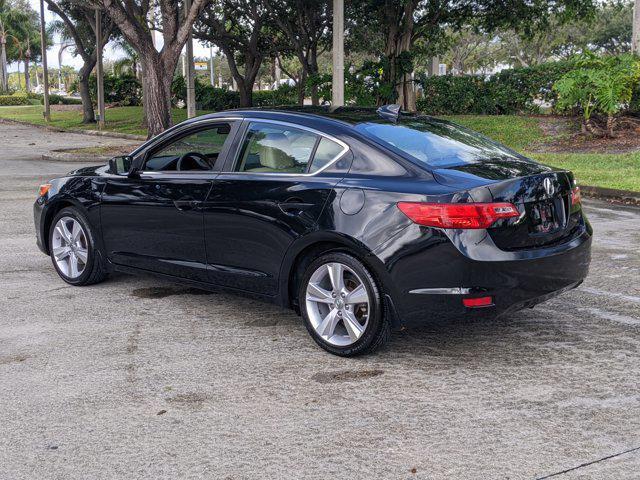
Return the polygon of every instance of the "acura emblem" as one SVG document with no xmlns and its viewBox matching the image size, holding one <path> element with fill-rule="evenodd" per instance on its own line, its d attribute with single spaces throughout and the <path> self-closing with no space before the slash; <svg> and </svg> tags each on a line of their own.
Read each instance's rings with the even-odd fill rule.
<svg viewBox="0 0 640 480">
<path fill-rule="evenodd" d="M 544 179 L 543 184 L 546 194 L 552 197 L 555 192 L 555 188 L 551 179 L 552 178 L 546 178 Z"/>
</svg>

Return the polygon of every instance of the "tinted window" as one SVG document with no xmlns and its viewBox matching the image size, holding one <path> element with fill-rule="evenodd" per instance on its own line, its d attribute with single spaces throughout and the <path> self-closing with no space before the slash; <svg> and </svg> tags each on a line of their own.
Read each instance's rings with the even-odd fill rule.
<svg viewBox="0 0 640 480">
<path fill-rule="evenodd" d="M 343 151 L 343 147 L 339 144 L 327 138 L 323 137 L 319 143 L 311 165 L 309 169 L 310 173 L 316 172 L 330 163 Z"/>
<path fill-rule="evenodd" d="M 375 139 L 390 147 L 414 158 L 432 167 L 439 167 L 458 164 L 471 163 L 492 158 L 521 158 L 517 153 L 475 132 L 450 123 L 433 120 L 417 121 L 413 120 L 398 124 L 376 123 L 359 123 L 355 128 L 366 135 Z"/>
<path fill-rule="evenodd" d="M 319 136 L 307 131 L 291 127 L 260 122 L 250 124 L 241 149 L 236 171 L 249 172 L 305 173 L 319 137 Z"/>
<path fill-rule="evenodd" d="M 145 170 L 156 171 L 176 170 L 177 163 L 180 157 L 189 152 L 195 152 L 200 154 L 207 158 L 212 169 L 230 131 L 230 126 L 225 124 L 213 126 L 182 137 L 154 152 L 145 165 Z"/>
</svg>

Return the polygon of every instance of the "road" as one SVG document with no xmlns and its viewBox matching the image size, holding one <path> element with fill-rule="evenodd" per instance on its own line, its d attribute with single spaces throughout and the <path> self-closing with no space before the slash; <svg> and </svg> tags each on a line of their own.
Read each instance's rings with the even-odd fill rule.
<svg viewBox="0 0 640 480">
<path fill-rule="evenodd" d="M 538 478 L 578 467 L 554 478 L 632 478 L 640 473 L 640 210 L 592 201 L 584 202 L 595 231 L 592 271 L 583 286 L 535 308 L 492 321 L 439 323 L 395 334 L 389 346 L 375 355 L 350 360 L 331 356 L 315 346 L 296 314 L 263 303 L 229 295 L 207 293 L 151 279 L 117 275 L 99 285 L 78 289 L 64 284 L 35 244 L 31 207 L 39 184 L 76 166 L 33 159 L 57 145 L 92 146 L 105 138 L 57 133 L 0 124 L 0 139 L 5 149 L 0 162 L 0 285 L 0 477 L 4 479 L 323 478 Z"/>
</svg>

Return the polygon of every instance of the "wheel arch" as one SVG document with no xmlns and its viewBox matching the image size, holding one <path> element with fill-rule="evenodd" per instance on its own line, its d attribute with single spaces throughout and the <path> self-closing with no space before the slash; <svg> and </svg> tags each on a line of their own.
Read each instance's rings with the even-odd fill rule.
<svg viewBox="0 0 640 480">
<path fill-rule="evenodd" d="M 296 298 L 298 281 L 308 264 L 320 255 L 329 252 L 342 252 L 352 255 L 360 261 L 369 269 L 376 279 L 383 294 L 387 296 L 389 283 L 386 269 L 382 261 L 369 250 L 364 244 L 353 238 L 336 232 L 315 232 L 298 240 L 289 248 L 281 267 L 280 274 L 280 302 L 283 307 L 292 308 L 299 312 Z"/>
<path fill-rule="evenodd" d="M 50 252 L 50 230 L 54 217 L 63 209 L 69 207 L 73 207 L 77 208 L 84 213 L 88 219 L 88 211 L 82 204 L 82 203 L 72 198 L 64 197 L 49 203 L 47 206 L 46 212 L 43 219 L 42 228 L 43 233 L 42 238 L 48 255 Z"/>
</svg>

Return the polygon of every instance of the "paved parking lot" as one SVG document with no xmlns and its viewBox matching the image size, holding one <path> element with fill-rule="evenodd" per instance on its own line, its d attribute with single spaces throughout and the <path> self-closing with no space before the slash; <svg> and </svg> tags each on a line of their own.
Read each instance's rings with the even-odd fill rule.
<svg viewBox="0 0 640 480">
<path fill-rule="evenodd" d="M 118 275 L 94 287 L 76 288 L 65 285 L 35 245 L 31 207 L 38 184 L 75 166 L 34 160 L 54 145 L 93 145 L 107 140 L 0 124 L 0 246 L 0 479 L 244 478 L 540 478 L 568 470 L 554 478 L 638 478 L 640 466 L 640 210 L 587 201 L 586 207 L 596 233 L 591 274 L 582 287 L 540 306 L 492 321 L 439 323 L 395 334 L 388 348 L 374 355 L 352 360 L 331 356 L 316 347 L 296 315 L 271 305 L 228 295 L 211 294 L 155 280 Z"/>
</svg>

